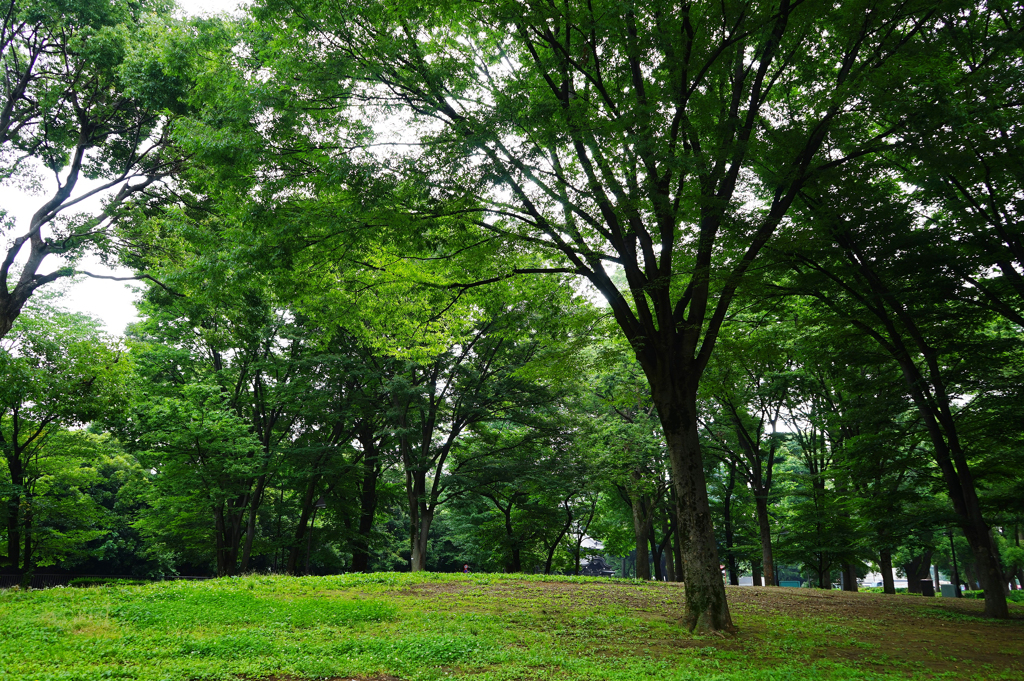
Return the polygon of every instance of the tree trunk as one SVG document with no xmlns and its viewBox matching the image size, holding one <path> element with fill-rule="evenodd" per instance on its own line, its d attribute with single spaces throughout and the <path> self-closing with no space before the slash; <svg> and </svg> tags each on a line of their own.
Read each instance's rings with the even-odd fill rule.
<svg viewBox="0 0 1024 681">
<path fill-rule="evenodd" d="M 303 547 L 306 543 L 306 534 L 309 530 L 309 522 L 314 510 L 314 498 L 321 476 L 315 474 L 307 483 L 302 499 L 299 521 L 296 526 L 295 532 L 289 552 L 286 570 L 291 575 L 299 575 L 299 561 Z"/>
<path fill-rule="evenodd" d="M 14 489 L 12 494 L 7 503 L 7 541 L 8 545 L 7 554 L 9 565 L 14 571 L 18 570 L 19 564 L 19 555 L 21 551 L 20 514 L 22 493 L 24 489 L 24 471 L 22 466 L 21 453 L 17 450 L 18 442 L 9 443 L 13 451 L 9 450 L 6 459 L 11 479 L 11 484 Z"/>
<path fill-rule="evenodd" d="M 352 572 L 369 572 L 369 542 L 376 511 L 377 499 L 377 483 L 379 472 L 377 466 L 378 458 L 375 448 L 363 441 L 364 450 L 360 499 L 360 513 L 356 539 L 353 544 L 352 557 Z"/>
<path fill-rule="evenodd" d="M 686 603 L 684 623 L 688 630 L 706 632 L 735 631 L 728 607 L 713 528 L 702 459 L 699 445 L 696 403 L 696 384 L 685 397 L 676 395 L 676 400 L 666 401 L 659 390 L 654 390 L 655 397 L 667 442 L 672 469 L 672 482 L 678 502 L 677 507 L 683 538 L 682 552 L 686 568 Z"/>
<path fill-rule="evenodd" d="M 658 545 L 652 527 L 648 531 L 648 540 L 650 545 L 654 580 L 659 582 L 664 581 L 664 576 L 662 568 L 662 559 L 663 547 Z"/>
<path fill-rule="evenodd" d="M 676 572 L 676 581 L 681 583 L 685 581 L 685 565 L 682 558 L 681 545 L 682 544 L 680 526 L 678 520 L 678 504 L 675 503 L 673 494 L 673 502 L 672 504 L 673 516 L 670 520 L 673 538 L 672 545 L 674 553 L 674 564 Z"/>
<path fill-rule="evenodd" d="M 411 570 L 415 572 L 426 570 L 427 550 L 427 544 L 429 537 L 429 533 L 433 518 L 433 511 L 429 510 L 425 504 L 420 504 L 419 510 L 417 514 L 417 522 L 411 527 L 412 541 Z"/>
<path fill-rule="evenodd" d="M 880 571 L 882 575 L 883 587 L 883 593 L 892 595 L 896 594 L 895 589 L 892 566 L 892 558 L 890 549 L 882 549 L 879 553 L 879 561 Z"/>
<path fill-rule="evenodd" d="M 20 517 L 19 517 L 21 497 L 16 494 L 11 496 L 8 502 L 7 525 L 7 556 L 10 567 L 14 570 L 17 570 L 19 566 L 19 556 L 21 548 L 21 538 L 19 530 Z"/>
<path fill-rule="evenodd" d="M 673 541 L 673 534 L 668 520 L 665 520 L 663 527 L 665 540 L 663 542 L 666 549 L 666 579 L 670 582 L 677 582 L 676 578 Z"/>
<path fill-rule="evenodd" d="M 752 582 L 754 586 L 762 586 L 762 573 L 760 565 L 755 562 L 752 562 L 751 570 L 752 572 Z"/>
<path fill-rule="evenodd" d="M 23 539 L 24 549 L 22 561 L 23 572 L 22 577 L 22 587 L 26 589 L 30 588 L 34 570 L 33 539 L 32 527 L 33 519 L 33 515 L 30 495 L 26 494 L 26 507 L 24 515 L 23 531 Z"/>
<path fill-rule="evenodd" d="M 908 582 L 908 593 L 922 593 L 921 581 L 926 578 L 930 578 L 931 550 L 921 554 L 902 566 L 906 575 Z"/>
<path fill-rule="evenodd" d="M 255 490 L 251 498 L 246 527 L 244 543 L 242 551 L 240 567 L 240 573 L 247 571 L 254 539 L 258 509 L 261 503 L 268 475 L 264 474 L 258 478 Z"/>
<path fill-rule="evenodd" d="M 734 465 L 730 465 L 728 482 L 723 500 L 723 515 L 726 551 L 726 561 L 728 572 L 729 583 L 734 586 L 738 586 L 738 574 L 735 557 L 733 549 L 734 545 L 734 530 L 732 516 L 732 494 L 735 484 L 735 477 L 736 470 Z"/>
<path fill-rule="evenodd" d="M 843 590 L 850 592 L 858 592 L 858 588 L 856 572 L 855 568 L 852 564 L 844 562 L 843 567 L 844 580 L 843 583 Z"/>
<path fill-rule="evenodd" d="M 762 565 L 765 586 L 777 586 L 775 581 L 770 521 L 768 511 L 768 502 L 767 495 L 758 494 L 755 498 L 755 505 L 762 555 Z"/>
<path fill-rule="evenodd" d="M 632 506 L 634 528 L 636 544 L 636 555 L 635 578 L 642 580 L 651 580 L 651 570 L 648 545 L 649 541 L 648 537 L 649 525 L 644 517 L 641 501 L 635 500 Z"/>
<path fill-rule="evenodd" d="M 225 531 L 224 513 L 221 507 L 213 508 L 215 523 L 215 544 L 217 568 L 217 576 L 222 577 L 228 575 L 226 559 L 226 549 L 224 541 Z"/>
</svg>

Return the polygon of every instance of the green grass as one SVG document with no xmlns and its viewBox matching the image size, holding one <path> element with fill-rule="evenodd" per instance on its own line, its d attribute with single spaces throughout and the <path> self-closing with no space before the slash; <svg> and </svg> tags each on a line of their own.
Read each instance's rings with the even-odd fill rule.
<svg viewBox="0 0 1024 681">
<path fill-rule="evenodd" d="M 784 610 L 801 590 L 763 590 L 764 599 L 751 598 L 755 590 L 729 590 L 734 620 L 741 630 L 736 638 L 691 635 L 678 625 L 683 590 L 676 586 L 613 580 L 505 575 L 387 574 L 300 578 L 257 576 L 196 582 L 181 581 L 139 585 L 115 584 L 92 588 L 0 592 L 0 681 L 83 681 L 121 679 L 181 681 L 278 677 L 305 679 L 368 677 L 388 674 L 412 681 L 469 678 L 479 681 L 553 679 L 569 681 L 630 680 L 781 681 L 791 679 L 1024 678 L 1024 660 L 1015 652 L 1022 630 L 1019 621 L 992 630 L 1006 635 L 993 643 L 996 653 L 961 669 L 950 653 L 905 657 L 879 640 L 894 623 L 825 610 L 813 616 Z M 952 625 L 949 612 L 914 608 L 909 631 L 920 631 L 925 620 L 941 634 Z M 874 594 L 850 594 L 866 603 L 891 603 Z M 989 627 L 971 615 L 958 615 L 967 621 L 954 626 Z M 919 600 L 898 599 L 902 608 Z"/>
</svg>

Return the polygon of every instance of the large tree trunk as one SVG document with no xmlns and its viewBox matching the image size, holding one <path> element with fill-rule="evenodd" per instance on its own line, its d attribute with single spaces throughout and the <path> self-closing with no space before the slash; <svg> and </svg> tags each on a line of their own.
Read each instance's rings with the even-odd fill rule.
<svg viewBox="0 0 1024 681">
<path fill-rule="evenodd" d="M 896 594 L 892 568 L 892 558 L 890 549 L 882 549 L 879 553 L 879 565 L 883 583 L 883 593 L 892 595 Z"/>
<path fill-rule="evenodd" d="M 685 387 L 678 382 L 654 386 L 653 394 L 666 439 L 672 470 L 672 479 L 683 538 L 682 553 L 686 568 L 686 601 L 684 624 L 691 631 L 736 631 L 729 612 L 713 528 L 702 457 L 699 445 L 696 400 L 696 381 L 686 388 L 685 395 L 678 392 Z"/>
<path fill-rule="evenodd" d="M 762 555 L 762 566 L 765 586 L 778 586 L 775 582 L 770 520 L 768 512 L 768 504 L 767 493 L 755 496 L 755 505 Z"/>
<path fill-rule="evenodd" d="M 843 584 L 843 591 L 854 592 L 858 591 L 856 572 L 853 565 L 844 561 L 842 564 Z"/>
<path fill-rule="evenodd" d="M 916 557 L 902 566 L 908 581 L 908 593 L 922 593 L 921 581 L 926 578 L 930 578 L 930 565 L 932 552 L 928 551 L 923 554 Z"/>
</svg>

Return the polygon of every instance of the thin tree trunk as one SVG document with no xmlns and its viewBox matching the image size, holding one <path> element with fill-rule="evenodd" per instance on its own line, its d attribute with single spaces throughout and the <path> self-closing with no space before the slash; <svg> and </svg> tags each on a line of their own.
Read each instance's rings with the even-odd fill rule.
<svg viewBox="0 0 1024 681">
<path fill-rule="evenodd" d="M 672 545 L 674 553 L 676 574 L 676 581 L 681 583 L 685 581 L 686 570 L 681 551 L 682 540 L 682 536 L 678 518 L 678 505 L 675 500 L 673 492 L 673 498 L 672 507 L 673 515 L 670 519 L 670 523 L 673 538 Z"/>
<path fill-rule="evenodd" d="M 33 538 L 32 526 L 33 522 L 33 515 L 31 503 L 31 496 L 26 493 L 26 507 L 24 515 L 24 526 L 23 539 L 24 549 L 22 561 L 23 570 L 21 583 L 23 588 L 26 589 L 30 588 L 34 571 Z"/>
<path fill-rule="evenodd" d="M 728 481 L 725 494 L 723 498 L 723 515 L 725 538 L 726 551 L 727 555 L 726 560 L 730 585 L 738 586 L 738 572 L 734 553 L 733 549 L 734 545 L 734 530 L 732 518 L 732 494 L 735 483 L 735 477 L 736 470 L 734 465 L 730 465 Z"/>
<path fill-rule="evenodd" d="M 645 580 L 651 580 L 651 569 L 648 551 L 648 537 L 649 525 L 644 517 L 643 507 L 640 500 L 634 500 L 632 507 L 634 529 L 636 544 L 636 579 Z"/>
<path fill-rule="evenodd" d="M 659 582 L 664 581 L 664 577 L 661 562 L 663 547 L 658 545 L 654 531 L 652 526 L 648 526 L 648 540 L 651 551 L 651 556 L 653 563 L 654 580 Z"/>
<path fill-rule="evenodd" d="M 360 513 L 356 539 L 353 545 L 352 556 L 352 572 L 369 572 L 369 543 L 377 506 L 377 483 L 379 472 L 377 466 L 378 458 L 375 447 L 363 440 L 364 449 L 360 498 Z"/>
<path fill-rule="evenodd" d="M 258 510 L 261 503 L 264 492 L 267 479 L 267 474 L 259 476 L 250 504 L 240 565 L 240 571 L 244 573 L 247 571 L 254 539 Z"/>
<path fill-rule="evenodd" d="M 762 566 L 765 586 L 778 586 L 775 582 L 770 520 L 768 512 L 767 496 L 758 494 L 755 498 L 755 505 L 762 555 Z"/>
<path fill-rule="evenodd" d="M 668 520 L 666 519 L 663 524 L 664 538 L 663 543 L 666 549 L 666 579 L 670 582 L 676 582 L 675 562 L 674 557 L 673 534 Z"/>
<path fill-rule="evenodd" d="M 17 570 L 19 566 L 19 556 L 21 549 L 21 537 L 19 529 L 20 519 L 19 515 L 21 498 L 20 495 L 15 494 L 10 497 L 8 502 L 7 527 L 7 556 L 10 567 L 14 570 Z"/>
<path fill-rule="evenodd" d="M 309 530 L 309 522 L 314 509 L 314 498 L 321 476 L 315 474 L 307 483 L 302 498 L 300 516 L 291 545 L 289 552 L 286 571 L 293 576 L 299 574 L 299 560 L 305 544 L 306 534 Z"/>
<path fill-rule="evenodd" d="M 19 566 L 19 555 L 21 551 L 21 534 L 20 529 L 21 519 L 20 515 L 22 495 L 24 488 L 24 470 L 22 466 L 21 453 L 18 449 L 18 443 L 15 437 L 13 442 L 9 443 L 10 447 L 6 459 L 11 480 L 11 484 L 15 491 L 7 501 L 7 556 L 10 567 L 16 571 Z"/>
<path fill-rule="evenodd" d="M 222 508 L 218 507 L 213 509 L 215 524 L 215 542 L 217 569 L 217 576 L 222 577 L 227 575 L 226 558 L 225 553 L 226 549 L 224 541 L 225 529 L 224 515 Z"/>
</svg>

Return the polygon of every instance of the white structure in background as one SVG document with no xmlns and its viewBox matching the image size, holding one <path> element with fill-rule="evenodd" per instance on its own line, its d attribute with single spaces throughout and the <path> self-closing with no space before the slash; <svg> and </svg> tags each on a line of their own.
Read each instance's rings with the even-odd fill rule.
<svg viewBox="0 0 1024 681">
<path fill-rule="evenodd" d="M 865 578 L 858 580 L 858 585 L 864 587 L 883 587 L 883 575 L 878 572 L 873 572 L 866 575 Z M 896 576 L 896 570 L 894 567 L 892 571 L 894 582 L 894 588 L 908 588 L 908 580 L 905 578 L 900 578 Z M 940 579 L 940 586 L 943 584 L 950 584 L 949 580 Z M 928 575 L 934 575 L 934 567 L 932 565 Z"/>
</svg>

